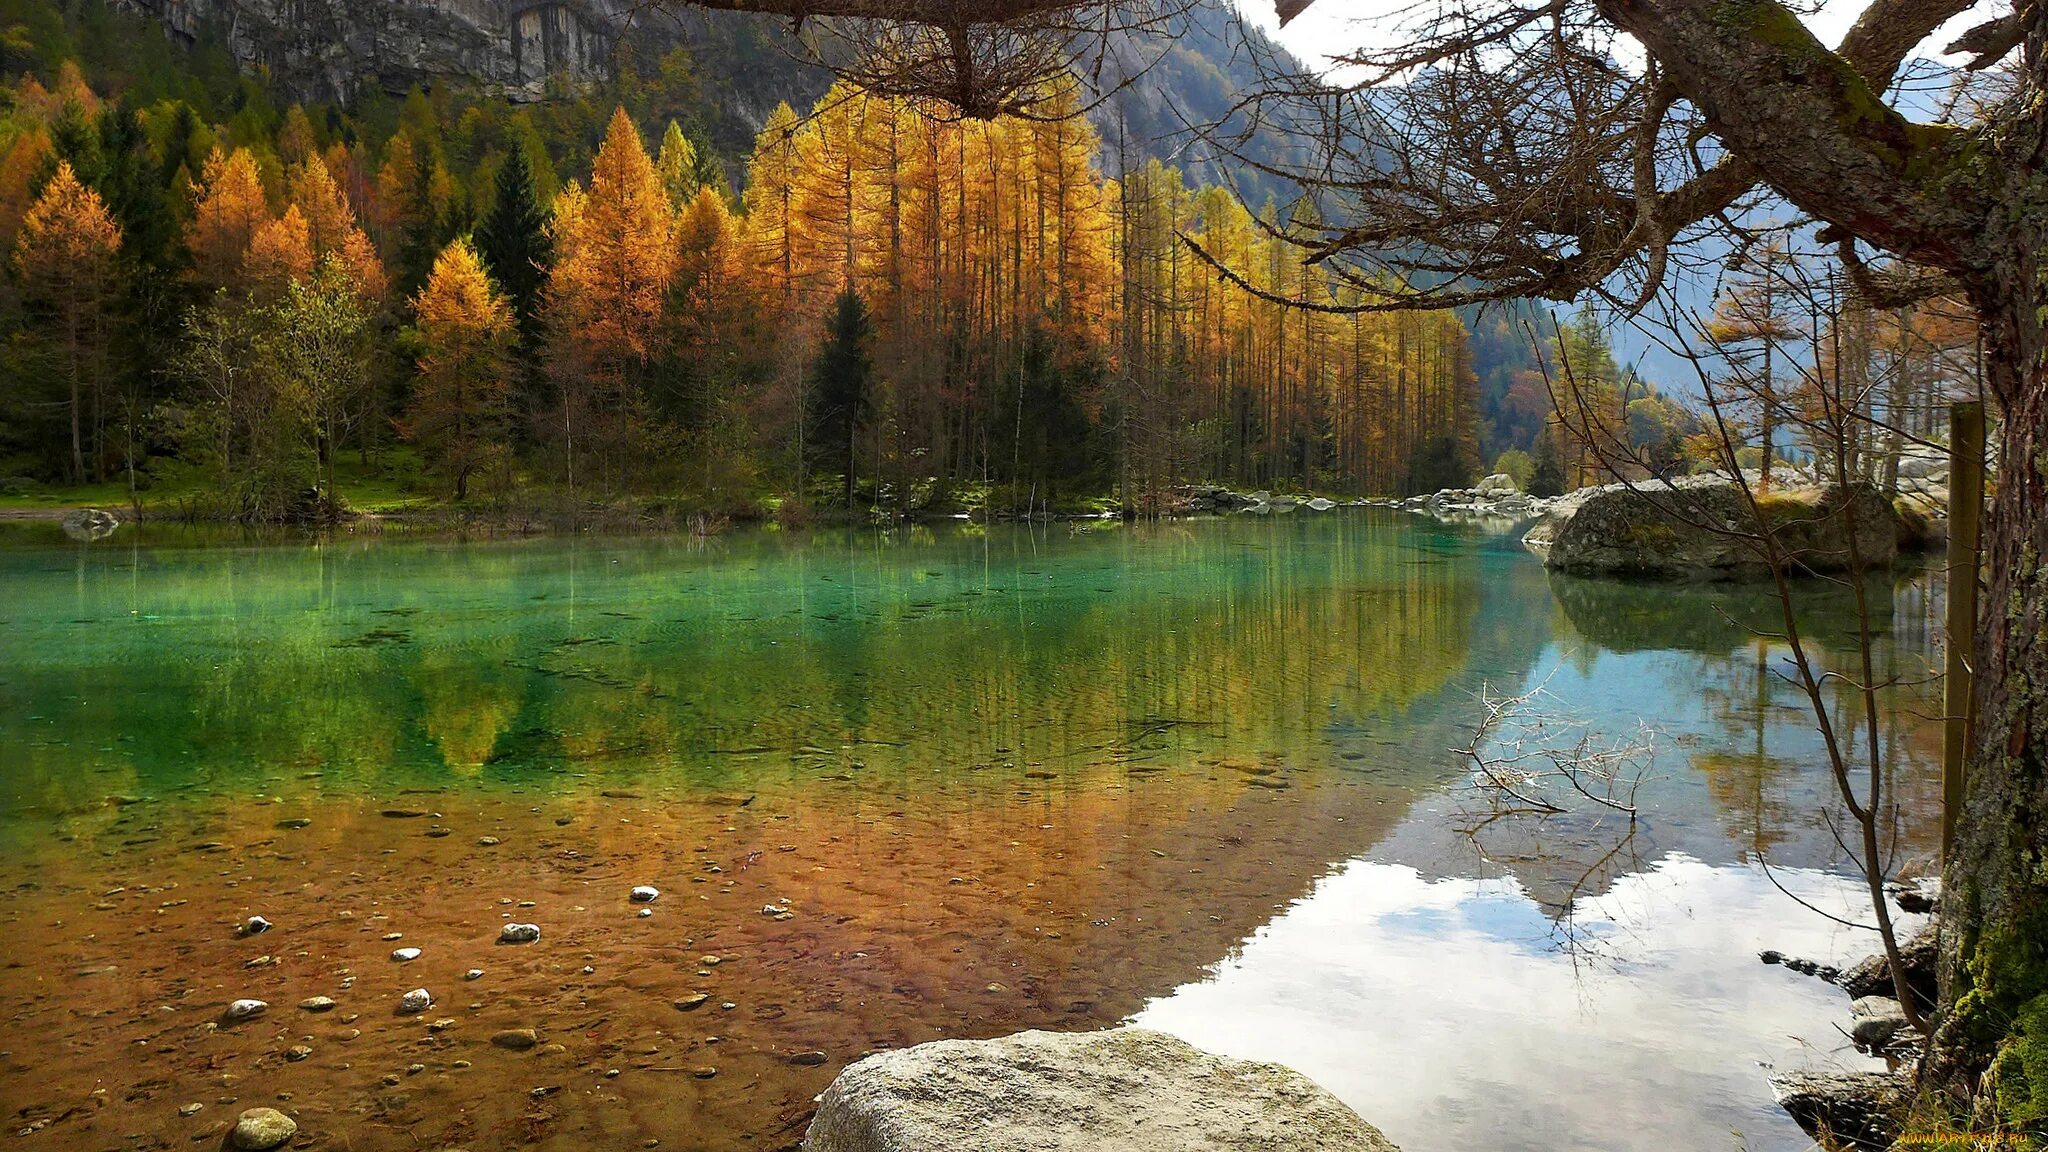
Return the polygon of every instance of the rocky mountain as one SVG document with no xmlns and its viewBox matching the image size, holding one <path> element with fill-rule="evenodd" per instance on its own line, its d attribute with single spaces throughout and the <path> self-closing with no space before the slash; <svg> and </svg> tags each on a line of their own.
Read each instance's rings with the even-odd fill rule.
<svg viewBox="0 0 2048 1152">
<path fill-rule="evenodd" d="M 119 0 L 125 6 L 156 15 L 176 40 L 219 43 L 245 71 L 263 74 L 294 99 L 344 102 L 371 85 L 392 93 L 446 84 L 474 85 L 516 100 L 539 100 L 556 90 L 614 75 L 623 51 L 650 60 L 677 45 L 688 46 L 707 106 L 707 133 L 728 154 L 742 154 L 778 100 L 806 109 L 832 82 L 780 19 L 643 0 Z M 1227 0 L 1202 0 L 1163 29 L 1110 47 L 1110 92 L 1090 113 L 1104 141 L 1106 168 L 1156 157 L 1187 169 L 1190 181 L 1227 183 L 1237 167 L 1197 143 L 1187 127 L 1222 117 L 1238 91 L 1256 80 L 1253 59 L 1288 59 L 1255 28 L 1244 25 Z M 1269 178 L 1254 173 L 1237 181 L 1254 206 L 1286 190 Z M 1282 159 L 1284 144 L 1264 139 L 1251 145 L 1262 160 Z"/>
</svg>

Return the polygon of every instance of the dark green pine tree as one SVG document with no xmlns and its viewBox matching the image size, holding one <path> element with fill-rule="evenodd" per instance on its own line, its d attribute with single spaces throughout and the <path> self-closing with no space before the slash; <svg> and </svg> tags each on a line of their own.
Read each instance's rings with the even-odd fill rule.
<svg viewBox="0 0 2048 1152">
<path fill-rule="evenodd" d="M 810 391 L 810 446 L 818 467 L 842 474 L 845 507 L 852 508 L 856 483 L 857 439 L 861 425 L 873 404 L 873 367 L 869 348 L 873 327 L 865 302 L 849 287 L 840 293 L 828 322 L 826 336 L 813 369 Z"/>
<path fill-rule="evenodd" d="M 1555 443 L 1553 430 L 1547 427 L 1537 435 L 1534 469 L 1528 489 L 1529 495 L 1540 497 L 1554 497 L 1564 494 L 1565 480 L 1560 457 Z"/>
<path fill-rule="evenodd" d="M 413 213 L 404 224 L 400 237 L 395 286 L 401 298 L 411 298 L 425 284 L 435 259 L 450 236 L 449 223 L 433 196 L 434 156 L 431 150 L 415 142 Z"/>
<path fill-rule="evenodd" d="M 539 202 L 529 162 L 522 148 L 514 148 L 497 170 L 492 207 L 474 233 L 475 246 L 490 276 L 507 298 L 517 319 L 522 351 L 531 359 L 537 355 L 542 335 L 539 322 L 540 298 L 552 259 L 552 247 L 547 231 L 548 213 Z"/>
<path fill-rule="evenodd" d="M 39 190 L 55 172 L 60 160 L 69 163 L 80 182 L 97 188 L 104 162 L 100 137 L 92 117 L 76 104 L 67 102 L 50 128 L 51 149 L 34 175 L 34 188 Z"/>
</svg>

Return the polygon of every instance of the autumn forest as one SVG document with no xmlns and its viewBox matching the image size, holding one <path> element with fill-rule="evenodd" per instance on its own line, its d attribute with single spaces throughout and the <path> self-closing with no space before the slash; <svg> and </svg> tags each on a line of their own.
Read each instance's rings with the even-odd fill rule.
<svg viewBox="0 0 2048 1152">
<path fill-rule="evenodd" d="M 8 95 L 0 151 L 0 244 L 6 252 L 6 469 L 42 484 L 108 485 L 136 496 L 172 488 L 192 514 L 268 521 L 340 514 L 337 469 L 392 475 L 403 460 L 424 492 L 461 505 L 669 506 L 711 516 L 858 508 L 888 513 L 1163 508 L 1176 485 L 1197 481 L 1358 494 L 1433 489 L 1481 471 L 1474 369 L 1466 327 L 1455 314 L 1334 315 L 1275 304 L 1195 263 L 1181 237 L 1195 237 L 1270 298 L 1330 302 L 1333 290 L 1285 240 L 1309 205 L 1246 208 L 1234 194 L 1103 140 L 1080 115 L 1080 84 L 1050 94 L 1049 115 L 977 121 L 836 85 L 810 109 L 775 108 L 747 156 L 723 157 L 687 119 L 690 63 L 680 50 L 573 99 L 530 106 L 421 90 L 354 109 L 273 104 L 257 80 L 192 79 L 177 87 L 64 55 L 52 70 L 23 69 Z"/>
</svg>

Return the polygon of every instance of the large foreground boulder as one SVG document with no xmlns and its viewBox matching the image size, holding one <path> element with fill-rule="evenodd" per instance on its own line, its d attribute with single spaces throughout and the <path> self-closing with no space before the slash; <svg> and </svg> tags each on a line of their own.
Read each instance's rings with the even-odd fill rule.
<svg viewBox="0 0 2048 1152">
<path fill-rule="evenodd" d="M 1157 1031 L 1124 1028 L 1068 1035 L 1034 1030 L 986 1041 L 941 1040 L 868 1057 L 846 1068 L 827 1089 L 803 1144 L 807 1152 L 1156 1152 L 1394 1152 L 1393 1146 L 1341 1102 L 1304 1076 L 1281 1066 L 1217 1057 Z"/>
<path fill-rule="evenodd" d="M 1792 568 L 1816 573 L 1839 572 L 1851 567 L 1852 523 L 1856 557 L 1865 570 L 1883 570 L 1896 562 L 1901 528 L 1896 510 L 1874 487 L 1780 490 L 1758 497 L 1758 516 L 1752 516 L 1741 488 L 1720 477 L 1693 477 L 1668 484 L 1654 481 L 1592 489 L 1565 499 L 1524 540 L 1541 551 L 1549 568 L 1578 575 L 1647 577 L 1657 579 L 1750 579 L 1768 574 L 1767 554 L 1758 544 L 1760 523 L 1769 528 Z"/>
</svg>

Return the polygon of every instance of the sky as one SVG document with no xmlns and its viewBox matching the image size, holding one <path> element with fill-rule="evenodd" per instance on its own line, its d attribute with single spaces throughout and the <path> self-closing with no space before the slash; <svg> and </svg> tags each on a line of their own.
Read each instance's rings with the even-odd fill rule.
<svg viewBox="0 0 2048 1152">
<path fill-rule="evenodd" d="M 1284 29 L 1278 28 L 1271 0 L 1235 0 L 1240 10 L 1310 66 L 1322 66 L 1331 54 L 1351 50 L 1364 45 L 1386 46 L 1400 43 L 1404 17 L 1417 11 L 1415 0 L 1318 0 Z M 1834 46 L 1866 6 L 1866 0 L 1827 0 L 1818 10 L 1802 17 L 1823 43 Z M 1993 0 L 1981 0 L 1971 9 L 1944 25 L 1921 46 L 1921 55 L 1960 64 L 1962 57 L 1943 57 L 1938 50 L 1964 30 L 1991 17 L 1994 12 L 2009 10 L 2011 4 Z"/>
</svg>

